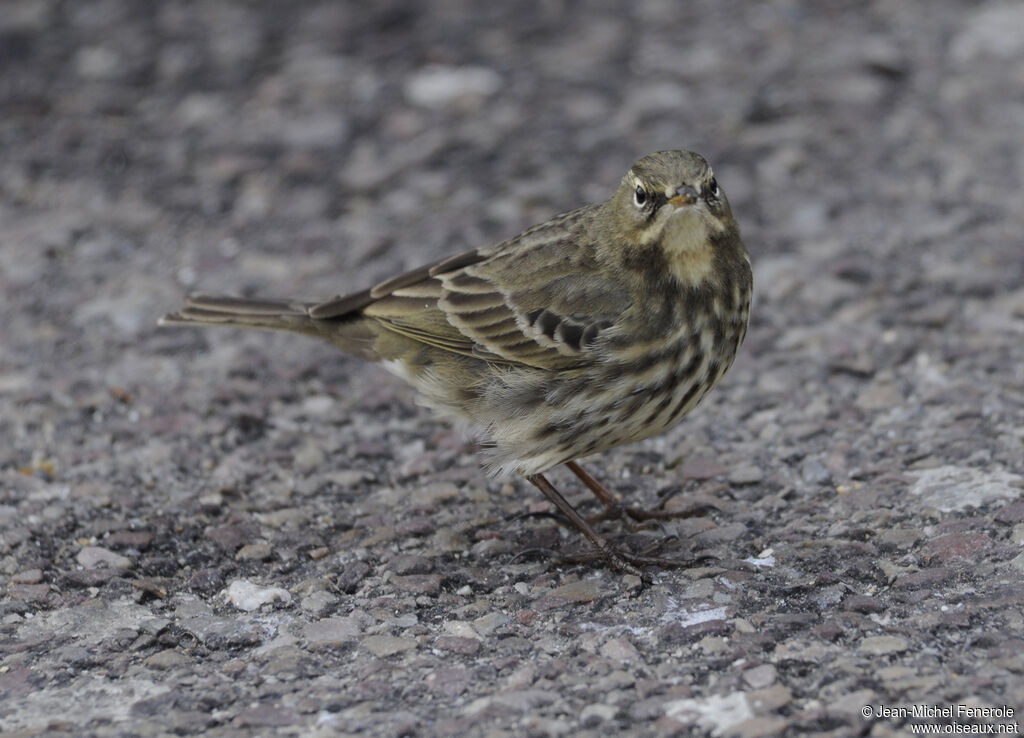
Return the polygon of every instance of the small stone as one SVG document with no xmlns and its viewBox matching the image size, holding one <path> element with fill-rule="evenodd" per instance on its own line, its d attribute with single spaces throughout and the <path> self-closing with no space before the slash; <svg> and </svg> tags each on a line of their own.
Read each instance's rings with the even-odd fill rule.
<svg viewBox="0 0 1024 738">
<path fill-rule="evenodd" d="M 289 603 L 293 597 L 288 591 L 279 587 L 265 587 L 255 584 L 243 579 L 239 579 L 232 582 L 224 592 L 225 599 L 231 604 L 244 611 L 253 611 L 266 604 L 277 602 Z"/>
<path fill-rule="evenodd" d="M 531 715 L 524 718 L 522 725 L 527 730 L 527 734 L 533 736 L 543 736 L 547 738 L 557 738 L 571 733 L 572 729 L 568 723 L 562 720 Z"/>
<path fill-rule="evenodd" d="M 773 686 L 749 692 L 746 696 L 748 702 L 753 711 L 759 715 L 778 710 L 792 701 L 792 694 L 788 688 L 780 684 L 774 684 Z"/>
<path fill-rule="evenodd" d="M 842 713 L 863 715 L 863 711 L 866 706 L 878 705 L 878 696 L 872 689 L 862 689 L 847 694 L 841 695 L 834 699 L 830 705 L 831 709 L 837 712 Z"/>
<path fill-rule="evenodd" d="M 293 725 L 299 721 L 298 715 L 292 710 L 275 705 L 266 704 L 244 710 L 236 717 L 234 722 L 238 727 L 247 728 L 260 728 L 285 727 Z"/>
<path fill-rule="evenodd" d="M 843 602 L 843 609 L 849 612 L 858 612 L 866 614 L 882 612 L 886 609 L 884 604 L 877 599 L 873 597 L 865 595 L 849 595 Z"/>
<path fill-rule="evenodd" d="M 686 459 L 677 472 L 678 476 L 684 479 L 689 479 L 702 481 L 716 477 L 725 474 L 728 470 L 710 458 L 695 455 Z"/>
<path fill-rule="evenodd" d="M 242 546 L 236 554 L 236 559 L 241 560 L 267 560 L 271 558 L 273 554 L 271 546 L 266 543 L 253 543 Z"/>
<path fill-rule="evenodd" d="M 698 649 L 707 656 L 718 656 L 724 654 L 731 649 L 730 643 L 727 639 L 716 636 L 706 636 L 700 640 L 695 644 Z"/>
<path fill-rule="evenodd" d="M 572 603 L 583 603 L 590 602 L 598 598 L 601 593 L 601 581 L 596 578 L 591 578 L 568 583 L 556 588 L 545 594 L 534 603 L 534 608 L 538 610 L 544 610 L 556 608 Z"/>
<path fill-rule="evenodd" d="M 361 630 L 357 621 L 351 617 L 332 617 L 306 624 L 303 629 L 303 635 L 306 639 L 307 647 L 312 650 L 328 647 L 337 647 L 353 640 L 360 634 Z"/>
<path fill-rule="evenodd" d="M 777 672 L 774 666 L 770 664 L 763 664 L 747 670 L 743 672 L 743 680 L 750 686 L 755 689 L 763 689 L 773 684 L 776 680 L 777 676 Z"/>
<path fill-rule="evenodd" d="M 952 39 L 949 46 L 951 57 L 958 65 L 963 65 L 976 59 L 986 57 L 1010 61 L 1019 59 L 1021 52 L 1021 39 L 1019 31 L 1024 25 L 1024 6 L 1014 2 L 985 4 L 965 15 L 957 25 L 958 32 Z"/>
<path fill-rule="evenodd" d="M 995 515 L 995 519 L 1003 523 L 1010 524 L 1017 524 L 1024 523 L 1024 500 L 1019 500 L 1004 506 L 997 511 Z"/>
<path fill-rule="evenodd" d="M 405 576 L 396 576 L 392 577 L 391 582 L 397 589 L 413 594 L 435 596 L 440 592 L 443 581 L 443 576 L 436 574 L 416 574 Z"/>
<path fill-rule="evenodd" d="M 149 618 L 139 623 L 138 628 L 144 633 L 155 636 L 159 634 L 173 623 L 169 618 L 155 617 L 157 618 Z"/>
<path fill-rule="evenodd" d="M 693 542 L 702 546 L 710 546 L 731 543 L 747 533 L 747 526 L 742 523 L 733 523 L 715 527 L 701 532 L 692 537 Z"/>
<path fill-rule="evenodd" d="M 443 627 L 446 632 L 453 636 L 465 638 L 476 638 L 480 640 L 481 636 L 471 623 L 464 621 L 454 620 L 444 622 Z"/>
<path fill-rule="evenodd" d="M 462 494 L 457 486 L 451 482 L 433 482 L 419 487 L 413 491 L 413 498 L 418 505 L 432 507 L 451 500 L 461 498 Z"/>
<path fill-rule="evenodd" d="M 98 568 L 94 569 L 85 569 L 67 572 L 64 577 L 67 584 L 81 588 L 102 586 L 113 579 L 119 578 L 125 576 L 124 570 L 109 568 Z M 44 587 L 47 585 L 15 585 L 13 586 L 36 587 Z"/>
<path fill-rule="evenodd" d="M 479 714 L 496 707 L 515 712 L 529 712 L 553 703 L 558 698 L 551 690 L 533 689 L 523 689 L 496 693 L 489 696 L 480 698 L 469 704 L 465 709 L 466 714 L 473 715 Z"/>
<path fill-rule="evenodd" d="M 479 638 L 452 636 L 439 636 L 433 644 L 439 649 L 463 655 L 471 656 L 476 654 L 481 649 L 481 642 Z"/>
<path fill-rule="evenodd" d="M 855 405 L 861 409 L 870 412 L 888 410 L 903 404 L 903 395 L 891 380 L 878 380 L 870 385 L 859 394 L 855 401 Z"/>
<path fill-rule="evenodd" d="M 773 736 L 784 735 L 790 724 L 788 720 L 775 716 L 760 716 L 746 720 L 731 729 L 730 734 L 736 738 L 769 738 Z"/>
<path fill-rule="evenodd" d="M 641 659 L 640 654 L 634 645 L 625 637 L 620 637 L 609 640 L 600 647 L 600 654 L 604 657 L 623 662 L 635 662 Z"/>
<path fill-rule="evenodd" d="M 330 549 L 324 546 L 320 546 L 309 550 L 307 554 L 311 560 L 319 560 L 325 557 L 330 554 Z"/>
<path fill-rule="evenodd" d="M 426 686 L 433 692 L 449 697 L 457 697 L 466 690 L 473 678 L 473 671 L 464 667 L 442 667 L 428 674 L 426 678 Z"/>
<path fill-rule="evenodd" d="M 321 590 L 313 592 L 301 599 L 300 606 L 304 612 L 314 615 L 318 615 L 322 613 L 326 610 L 338 600 L 336 596 L 326 591 Z"/>
<path fill-rule="evenodd" d="M 974 563 L 994 545 L 991 538 L 983 533 L 950 533 L 929 541 L 924 548 L 926 561 L 930 563 L 935 562 L 943 564 L 966 562 Z"/>
<path fill-rule="evenodd" d="M 721 735 L 727 733 L 735 726 L 753 717 L 753 713 L 746 696 L 741 692 L 734 692 L 728 695 L 712 695 L 702 698 L 686 698 L 668 702 L 664 706 L 665 716 L 686 726 L 695 726 L 705 734 Z"/>
<path fill-rule="evenodd" d="M 864 638 L 858 648 L 859 652 L 869 655 L 879 656 L 905 652 L 908 648 L 908 643 L 904 638 L 890 635 L 883 635 L 879 636 L 873 636 Z"/>
<path fill-rule="evenodd" d="M 954 572 L 951 568 L 936 567 L 898 576 L 894 584 L 894 588 L 911 590 L 922 589 L 938 586 L 950 580 L 954 576 Z"/>
<path fill-rule="evenodd" d="M 616 707 L 606 704 L 596 703 L 585 706 L 581 711 L 579 717 L 581 724 L 585 727 L 592 728 L 597 726 L 604 722 L 614 719 L 618 712 Z"/>
<path fill-rule="evenodd" d="M 627 689 L 633 686 L 636 682 L 635 676 L 629 671 L 625 669 L 617 669 L 601 679 L 594 684 L 598 693 L 602 693 L 606 694 L 614 691 Z"/>
<path fill-rule="evenodd" d="M 34 568 L 21 571 L 13 575 L 10 581 L 15 584 L 37 584 L 41 582 L 43 578 L 43 574 L 42 570 L 38 568 Z"/>
<path fill-rule="evenodd" d="M 85 546 L 79 552 L 76 559 L 80 565 L 87 569 L 108 568 L 126 570 L 132 568 L 132 561 L 128 558 L 100 546 Z"/>
<path fill-rule="evenodd" d="M 502 613 L 498 612 L 492 612 L 475 619 L 471 624 L 476 633 L 482 636 L 486 636 L 490 635 L 497 629 L 511 622 L 510 618 Z"/>
<path fill-rule="evenodd" d="M 375 635 L 364 638 L 360 643 L 360 646 L 371 652 L 375 656 L 382 658 L 393 655 L 416 649 L 418 645 L 416 639 L 405 638 L 387 635 Z"/>
<path fill-rule="evenodd" d="M 1015 499 L 1021 495 L 1024 488 L 1024 477 L 999 469 L 985 469 L 948 465 L 912 473 L 917 478 L 910 489 L 911 494 L 919 495 L 924 503 L 934 506 L 943 512 L 959 512 L 971 507 L 978 508 L 993 502 Z"/>
<path fill-rule="evenodd" d="M 146 658 L 144 663 L 148 666 L 158 669 L 168 669 L 183 665 L 190 664 L 191 660 L 185 655 L 174 649 L 169 648 L 154 654 Z"/>
<path fill-rule="evenodd" d="M 355 561 L 346 566 L 336 580 L 335 583 L 338 589 L 342 592 L 348 594 L 355 592 L 360 582 L 370 573 L 371 569 L 369 565 L 361 561 Z"/>
<path fill-rule="evenodd" d="M 727 480 L 732 485 L 740 486 L 756 484 L 764 480 L 764 472 L 760 467 L 750 464 L 746 464 L 733 469 L 728 475 Z"/>
<path fill-rule="evenodd" d="M 423 574 L 430 573 L 434 568 L 434 563 L 431 559 L 422 556 L 407 554 L 399 554 L 392 558 L 388 563 L 388 568 L 397 575 L 402 575 Z"/>
<path fill-rule="evenodd" d="M 1019 574 L 1024 574 L 1024 552 L 1005 563 L 1007 564 L 1011 569 Z"/>
<path fill-rule="evenodd" d="M 141 550 L 148 548 L 154 537 L 152 532 L 140 530 L 136 531 L 132 530 L 116 531 L 106 538 L 104 542 L 109 546 L 117 548 L 131 548 Z"/>
<path fill-rule="evenodd" d="M 809 484 L 818 485 L 826 485 L 831 483 L 831 474 L 825 465 L 819 460 L 815 458 L 806 458 L 801 465 L 801 476 L 803 480 Z"/>
<path fill-rule="evenodd" d="M 1024 523 L 1021 523 L 1014 526 L 1011 532 L 1010 540 L 1017 545 L 1024 545 Z"/>
<path fill-rule="evenodd" d="M 892 528 L 881 531 L 877 537 L 876 542 L 879 547 L 884 550 L 890 549 L 905 550 L 911 549 L 922 537 L 921 533 L 918 529 L 900 528 Z"/>
<path fill-rule="evenodd" d="M 258 536 L 259 526 L 253 521 L 243 520 L 211 528 L 206 533 L 207 537 L 227 551 L 234 551 L 240 548 Z"/>
<path fill-rule="evenodd" d="M 407 99 L 415 104 L 430 108 L 441 108 L 450 106 L 463 101 L 470 101 L 492 95 L 501 88 L 501 77 L 494 71 L 488 68 L 476 66 L 454 67 L 434 64 L 426 66 L 410 76 L 406 82 L 404 91 Z"/>
</svg>

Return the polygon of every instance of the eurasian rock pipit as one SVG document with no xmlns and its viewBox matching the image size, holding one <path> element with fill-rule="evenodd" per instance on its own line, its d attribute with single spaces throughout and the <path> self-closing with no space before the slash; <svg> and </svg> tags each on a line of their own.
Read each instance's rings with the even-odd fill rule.
<svg viewBox="0 0 1024 738">
<path fill-rule="evenodd" d="M 618 568 L 638 574 L 636 566 L 652 560 L 612 548 L 546 479 L 543 472 L 564 463 L 607 505 L 615 505 L 614 497 L 576 463 L 580 457 L 659 434 L 682 420 L 718 382 L 732 363 L 747 329 L 752 290 L 751 264 L 724 192 L 703 157 L 688 151 L 665 151 L 643 157 L 630 168 L 609 200 L 559 215 L 507 241 L 466 252 L 394 277 L 361 292 L 314 302 L 193 295 L 182 310 L 162 318 L 162 324 L 216 324 L 287 330 L 323 338 L 345 352 L 380 363 L 415 387 L 423 403 L 446 415 L 469 421 L 479 432 L 492 472 L 517 471 L 538 488 Z"/>
</svg>

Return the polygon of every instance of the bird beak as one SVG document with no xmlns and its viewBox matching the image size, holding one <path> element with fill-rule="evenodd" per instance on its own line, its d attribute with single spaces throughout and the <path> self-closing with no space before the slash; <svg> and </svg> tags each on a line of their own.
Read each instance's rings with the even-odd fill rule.
<svg viewBox="0 0 1024 738">
<path fill-rule="evenodd" d="M 671 204 L 678 208 L 691 205 L 695 203 L 699 197 L 697 192 L 694 188 L 684 185 L 677 189 L 672 197 L 667 201 Z"/>
</svg>

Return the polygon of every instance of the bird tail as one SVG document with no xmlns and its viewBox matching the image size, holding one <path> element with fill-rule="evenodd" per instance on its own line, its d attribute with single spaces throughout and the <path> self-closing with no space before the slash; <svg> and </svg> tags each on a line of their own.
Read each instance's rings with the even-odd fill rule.
<svg viewBox="0 0 1024 738">
<path fill-rule="evenodd" d="M 290 331 L 317 337 L 328 341 L 342 350 L 371 361 L 380 359 L 374 347 L 375 333 L 358 311 L 339 318 L 319 319 L 311 316 L 309 310 L 315 304 L 296 301 L 196 294 L 188 296 L 185 306 L 176 312 L 165 315 L 159 321 L 159 325 L 178 325 L 199 326 L 218 325 Z"/>
<path fill-rule="evenodd" d="M 185 306 L 177 312 L 165 315 L 159 321 L 159 325 L 218 325 L 241 326 L 320 334 L 308 312 L 309 305 L 295 301 L 241 298 L 236 297 L 195 294 L 188 297 Z"/>
</svg>

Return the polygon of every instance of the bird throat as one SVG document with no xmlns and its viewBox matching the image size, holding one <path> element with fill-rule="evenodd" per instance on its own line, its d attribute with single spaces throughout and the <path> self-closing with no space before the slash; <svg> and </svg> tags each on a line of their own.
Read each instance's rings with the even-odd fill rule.
<svg viewBox="0 0 1024 738">
<path fill-rule="evenodd" d="M 686 210 L 673 214 L 663 229 L 662 246 L 671 272 L 681 285 L 694 287 L 698 286 L 712 277 L 715 265 L 715 252 L 713 238 L 716 234 L 711 233 L 708 226 L 711 219 L 694 210 Z"/>
</svg>

